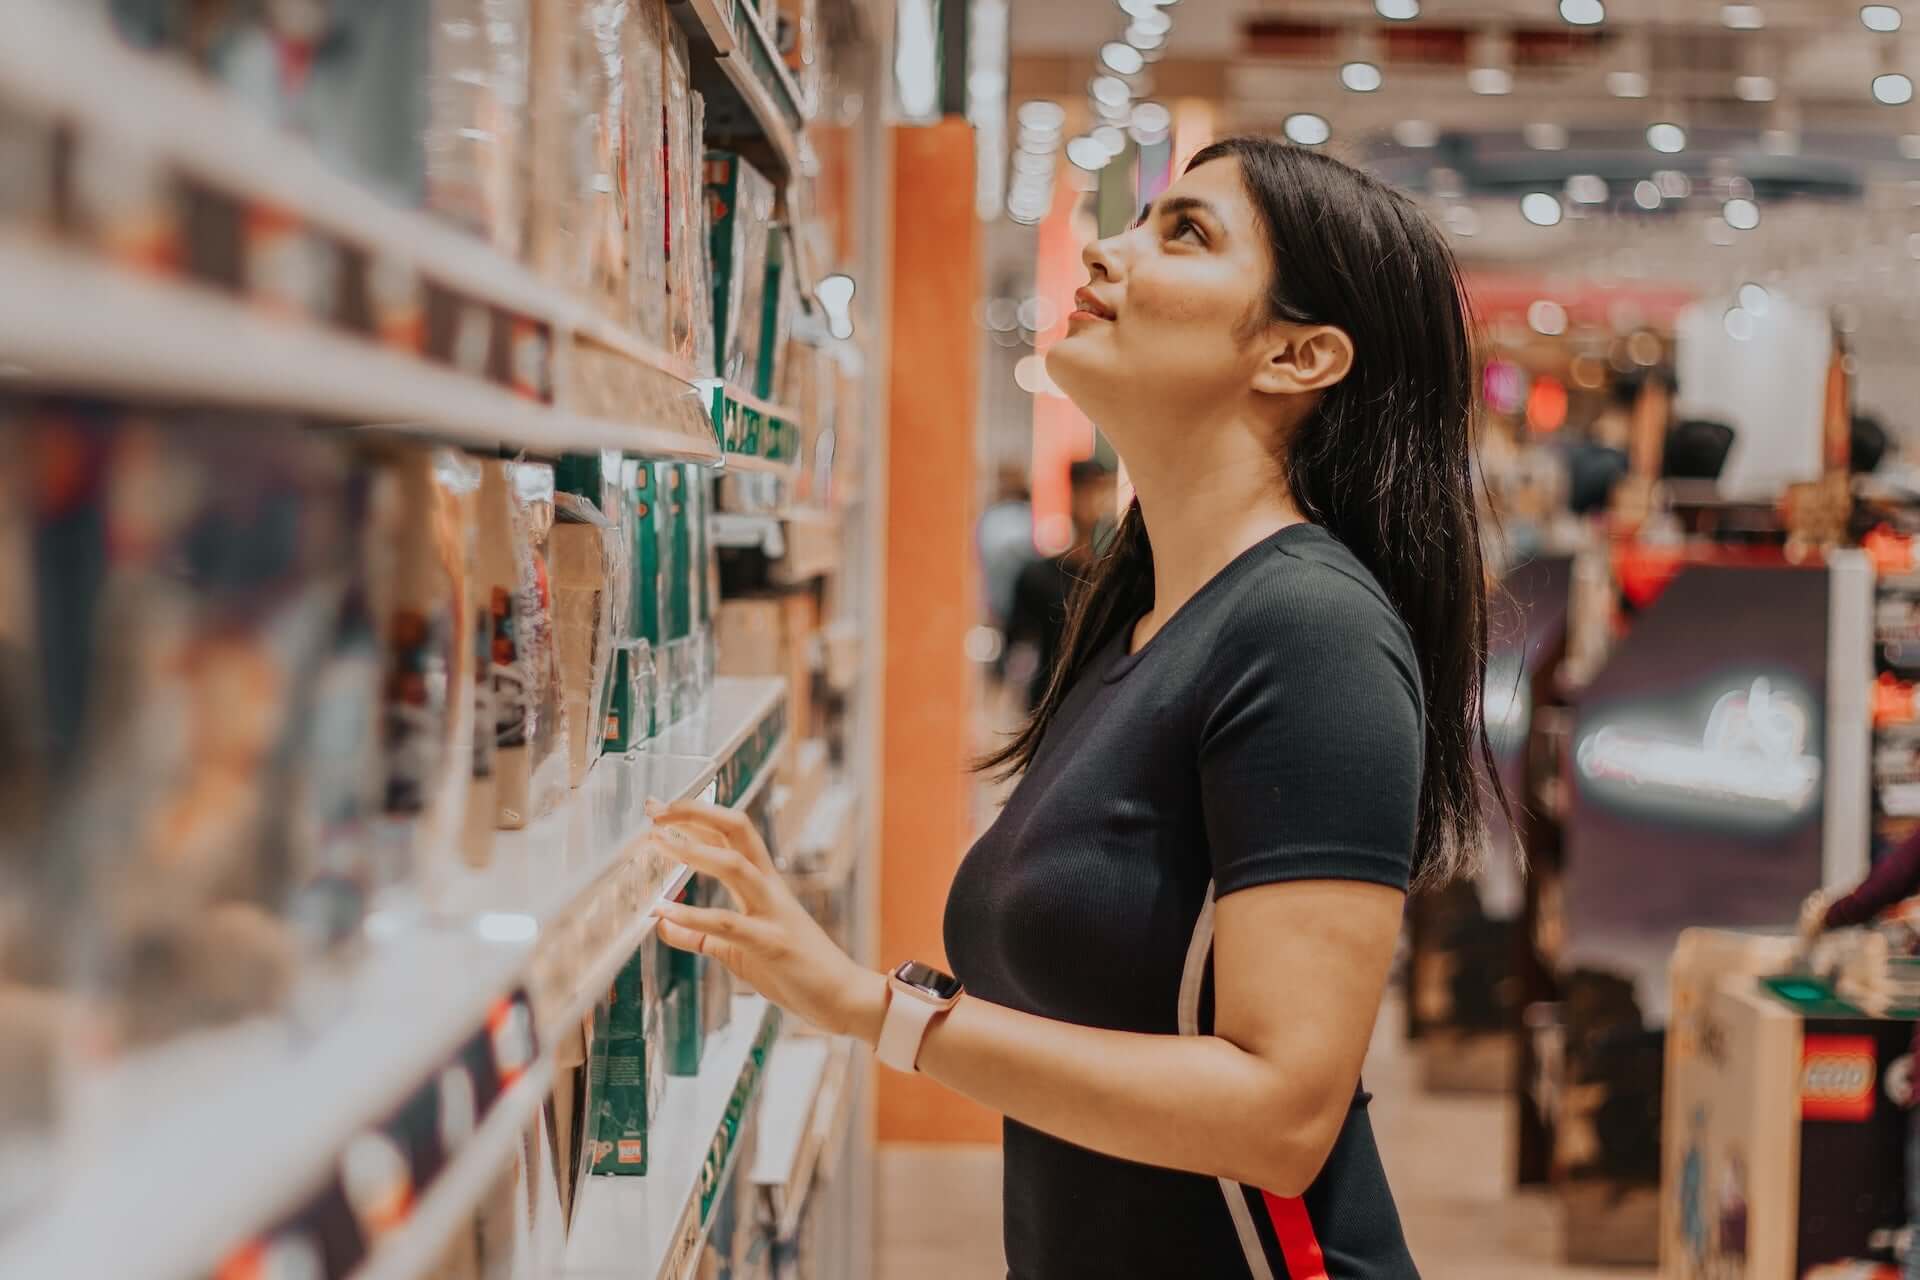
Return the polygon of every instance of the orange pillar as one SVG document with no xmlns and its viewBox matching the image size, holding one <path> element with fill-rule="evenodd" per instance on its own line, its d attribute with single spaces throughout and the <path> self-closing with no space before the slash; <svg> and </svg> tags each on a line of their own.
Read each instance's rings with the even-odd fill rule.
<svg viewBox="0 0 1920 1280">
<path fill-rule="evenodd" d="M 980 234 L 974 211 L 974 156 L 971 129 L 952 118 L 938 125 L 894 129 L 888 437 L 883 778 L 880 854 L 880 961 L 887 965 L 911 958 L 945 966 L 941 919 L 953 873 L 970 842 L 973 671 L 965 655 L 964 636 L 975 623 L 979 594 L 973 549 L 976 388 L 979 338 L 973 319 L 980 274 Z M 998 1117 L 923 1078 L 880 1072 L 878 1139 L 905 1142 L 993 1142 L 999 1135 Z"/>
</svg>

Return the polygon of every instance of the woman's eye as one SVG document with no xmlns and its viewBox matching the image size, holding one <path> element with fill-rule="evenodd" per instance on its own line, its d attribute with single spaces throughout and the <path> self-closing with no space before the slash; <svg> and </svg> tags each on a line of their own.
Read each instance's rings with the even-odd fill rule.
<svg viewBox="0 0 1920 1280">
<path fill-rule="evenodd" d="M 1175 221 L 1172 239 L 1177 240 L 1185 239 L 1197 244 L 1204 243 L 1204 236 L 1197 224 L 1190 218 L 1182 216 Z"/>
</svg>

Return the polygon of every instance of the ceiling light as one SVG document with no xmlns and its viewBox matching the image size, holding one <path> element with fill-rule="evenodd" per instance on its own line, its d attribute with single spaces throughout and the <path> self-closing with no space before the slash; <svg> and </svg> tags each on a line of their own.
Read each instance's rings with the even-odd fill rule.
<svg viewBox="0 0 1920 1280">
<path fill-rule="evenodd" d="M 1764 103 L 1773 101 L 1777 95 L 1777 87 L 1775 81 L 1770 77 L 1759 75 L 1745 75 L 1735 78 L 1735 93 L 1743 102 Z"/>
<path fill-rule="evenodd" d="M 1118 0 L 1118 7 L 1132 18 L 1137 19 L 1148 15 L 1160 13 L 1162 6 L 1155 0 Z"/>
<path fill-rule="evenodd" d="M 1635 71 L 1614 71 L 1607 75 L 1607 89 L 1613 96 L 1628 99 L 1641 99 L 1649 96 L 1650 86 L 1648 77 L 1643 73 Z"/>
<path fill-rule="evenodd" d="M 1096 171 L 1104 167 L 1113 157 L 1103 144 L 1090 136 L 1082 135 L 1067 142 L 1066 151 L 1068 159 L 1079 168 L 1090 171 Z"/>
<path fill-rule="evenodd" d="M 1860 20 L 1871 31 L 1882 33 L 1891 33 L 1899 30 L 1903 22 L 1903 16 L 1900 10 L 1892 5 L 1882 4 L 1870 4 L 1862 7 L 1860 11 Z"/>
<path fill-rule="evenodd" d="M 1737 305 L 1726 312 L 1723 321 L 1727 335 L 1737 341 L 1748 341 L 1755 335 L 1754 315 Z"/>
<path fill-rule="evenodd" d="M 1770 307 L 1771 298 L 1767 289 L 1758 283 L 1750 282 L 1741 286 L 1737 294 L 1740 307 L 1755 317 L 1765 317 Z"/>
<path fill-rule="evenodd" d="M 1011 167 L 1016 174 L 1045 175 L 1052 173 L 1054 165 L 1050 155 L 1021 149 L 1015 151 L 1011 161 Z"/>
<path fill-rule="evenodd" d="M 1685 149 L 1687 140 L 1685 130 L 1678 125 L 1670 122 L 1660 122 L 1649 126 L 1646 135 L 1648 144 L 1653 150 L 1666 154 L 1677 154 Z"/>
<path fill-rule="evenodd" d="M 1346 89 L 1359 93 L 1369 93 L 1377 91 L 1382 85 L 1383 77 L 1379 67 L 1372 63 L 1363 61 L 1355 61 L 1344 64 L 1340 70 L 1340 81 Z"/>
<path fill-rule="evenodd" d="M 1090 138 L 1105 149 L 1109 157 L 1118 157 L 1126 148 L 1126 135 L 1121 129 L 1113 125 L 1103 125 L 1091 131 Z"/>
<path fill-rule="evenodd" d="M 1331 135 L 1330 125 L 1324 117 L 1311 113 L 1297 113 L 1287 117 L 1282 125 L 1285 136 L 1294 143 L 1303 146 L 1319 146 L 1328 141 Z"/>
<path fill-rule="evenodd" d="M 1641 209 L 1649 211 L 1657 210 L 1662 202 L 1662 195 L 1658 186 L 1652 180 L 1642 180 L 1636 184 L 1634 191 L 1634 201 Z"/>
<path fill-rule="evenodd" d="M 1560 224 L 1564 215 L 1563 207 L 1557 197 L 1545 192 L 1531 192 L 1521 199 L 1521 210 L 1524 218 L 1531 224 L 1542 227 L 1550 227 Z"/>
<path fill-rule="evenodd" d="M 1136 74 L 1144 68 L 1145 61 L 1140 50 L 1129 44 L 1119 41 L 1113 41 L 1103 46 L 1101 52 L 1101 61 L 1108 68 L 1117 74 L 1125 76 Z"/>
<path fill-rule="evenodd" d="M 1432 122 L 1421 120 L 1402 120 L 1393 126 L 1393 137 L 1400 146 L 1411 149 L 1425 149 L 1437 146 L 1439 139 L 1439 129 Z"/>
<path fill-rule="evenodd" d="M 1757 5 L 1738 3 L 1730 3 L 1722 6 L 1721 19 L 1723 26 L 1733 30 L 1758 30 L 1765 26 L 1764 14 Z"/>
<path fill-rule="evenodd" d="M 1664 170 L 1654 173 L 1653 179 L 1663 197 L 1670 200 L 1683 200 L 1691 196 L 1692 188 L 1691 179 L 1683 172 L 1676 170 Z"/>
<path fill-rule="evenodd" d="M 1751 231 L 1759 225 L 1761 219 L 1760 208 L 1754 200 L 1747 198 L 1734 198 L 1724 202 L 1722 216 L 1729 226 L 1738 231 Z"/>
<path fill-rule="evenodd" d="M 1912 80 L 1906 75 L 1899 73 L 1887 73 L 1875 77 L 1871 87 L 1874 100 L 1886 105 L 1903 105 L 1913 100 L 1914 88 Z"/>
<path fill-rule="evenodd" d="M 1165 34 L 1146 30 L 1136 24 L 1128 28 L 1123 37 L 1128 45 L 1143 53 L 1159 50 L 1165 43 L 1166 39 Z"/>
<path fill-rule="evenodd" d="M 1513 77 L 1510 71 L 1497 67 L 1478 67 L 1469 71 L 1467 79 L 1471 92 L 1486 96 L 1503 96 L 1511 93 L 1513 88 Z"/>
<path fill-rule="evenodd" d="M 1044 99 L 1034 99 L 1023 103 L 1016 112 L 1017 123 L 1023 128 L 1038 133 L 1057 132 L 1064 124 L 1066 112 L 1059 103 Z"/>
<path fill-rule="evenodd" d="M 1579 174 L 1569 178 L 1566 185 L 1566 191 L 1569 199 L 1578 204 L 1591 205 L 1604 204 L 1608 198 L 1608 188 L 1606 182 L 1597 175 L 1587 174 Z"/>
<path fill-rule="evenodd" d="M 1528 310 L 1528 323 L 1535 331 L 1545 336 L 1560 336 L 1566 332 L 1568 317 L 1565 307 L 1554 301 L 1542 299 L 1532 303 Z"/>
<path fill-rule="evenodd" d="M 1171 16 L 1156 6 L 1143 12 L 1132 14 L 1133 20 L 1131 27 L 1144 33 L 1165 36 L 1173 26 Z"/>
<path fill-rule="evenodd" d="M 1420 13 L 1419 0 L 1374 0 L 1374 8 L 1380 17 L 1393 21 L 1410 21 L 1418 17 Z"/>
<path fill-rule="evenodd" d="M 1713 244 L 1721 247 L 1731 246 L 1735 240 L 1735 232 L 1722 217 L 1715 215 L 1705 221 L 1706 238 Z"/>
<path fill-rule="evenodd" d="M 1547 151 L 1561 151 L 1566 149 L 1569 144 L 1568 132 L 1564 126 L 1551 122 L 1532 122 L 1523 127 L 1523 136 L 1527 145 L 1534 150 Z"/>
<path fill-rule="evenodd" d="M 1468 205 L 1459 204 L 1449 207 L 1445 215 L 1445 221 L 1449 230 L 1455 234 L 1464 238 L 1476 236 L 1480 228 L 1480 221 L 1477 211 Z"/>
<path fill-rule="evenodd" d="M 1589 26 L 1598 25 L 1604 22 L 1606 15 L 1603 0 L 1559 0 L 1559 12 L 1564 21 L 1573 26 Z"/>
<path fill-rule="evenodd" d="M 1133 108 L 1131 119 L 1131 127 L 1138 132 L 1149 134 L 1165 134 L 1170 130 L 1172 122 L 1171 111 L 1159 102 L 1148 101 L 1139 104 Z"/>
</svg>

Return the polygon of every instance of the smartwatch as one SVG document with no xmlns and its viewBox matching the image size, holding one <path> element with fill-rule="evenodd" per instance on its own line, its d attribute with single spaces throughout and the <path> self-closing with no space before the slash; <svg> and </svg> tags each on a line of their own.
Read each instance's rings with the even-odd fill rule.
<svg viewBox="0 0 1920 1280">
<path fill-rule="evenodd" d="M 919 961 L 904 962 L 889 975 L 890 994 L 875 1054 L 883 1064 L 901 1072 L 914 1073 L 921 1044 L 932 1019 L 954 1007 L 963 992 L 962 984 L 952 976 Z"/>
</svg>

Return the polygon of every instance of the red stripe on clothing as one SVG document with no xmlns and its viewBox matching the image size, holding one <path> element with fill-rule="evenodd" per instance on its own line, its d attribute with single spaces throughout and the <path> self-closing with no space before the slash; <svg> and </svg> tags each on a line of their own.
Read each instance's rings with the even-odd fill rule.
<svg viewBox="0 0 1920 1280">
<path fill-rule="evenodd" d="M 1263 1199 L 1281 1249 L 1290 1280 L 1329 1280 L 1323 1252 L 1303 1203 L 1299 1198 L 1281 1198 L 1262 1189 Z"/>
</svg>

